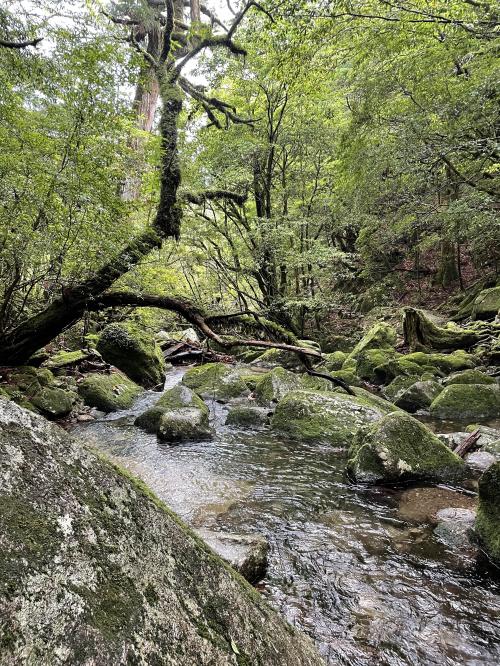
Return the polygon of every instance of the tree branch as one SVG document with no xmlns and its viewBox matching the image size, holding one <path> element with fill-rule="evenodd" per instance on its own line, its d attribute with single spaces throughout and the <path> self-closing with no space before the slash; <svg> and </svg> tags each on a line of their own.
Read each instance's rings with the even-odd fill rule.
<svg viewBox="0 0 500 666">
<path fill-rule="evenodd" d="M 247 199 L 247 194 L 242 194 L 224 190 L 206 190 L 198 193 L 190 192 L 184 192 L 180 193 L 179 198 L 190 203 L 197 204 L 201 204 L 207 201 L 220 200 L 220 199 L 233 201 L 240 206 L 244 204 Z"/>
<path fill-rule="evenodd" d="M 12 41 L 0 39 L 0 47 L 8 48 L 13 49 L 22 49 L 27 47 L 32 46 L 36 47 L 44 38 L 34 38 L 36 39 L 21 41 Z"/>
</svg>

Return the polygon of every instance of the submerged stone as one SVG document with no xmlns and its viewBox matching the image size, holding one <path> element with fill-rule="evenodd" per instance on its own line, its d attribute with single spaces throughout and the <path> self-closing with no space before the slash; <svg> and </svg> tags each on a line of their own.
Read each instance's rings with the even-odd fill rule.
<svg viewBox="0 0 500 666">
<path fill-rule="evenodd" d="M 385 407 L 366 396 L 352 396 L 335 392 L 323 392 L 298 390 L 289 393 L 278 404 L 271 422 L 272 428 L 285 434 L 292 438 L 307 441 L 327 442 L 339 446 L 349 446 L 353 436 L 360 427 L 382 418 L 383 414 L 393 410 L 394 406 L 389 403 Z"/>
<path fill-rule="evenodd" d="M 113 323 L 106 327 L 100 337 L 97 348 L 106 362 L 115 366 L 136 383 L 146 388 L 153 388 L 163 384 L 165 375 L 165 362 L 160 348 L 154 339 L 132 322 Z"/>
<path fill-rule="evenodd" d="M 87 375 L 78 386 L 78 390 L 81 397 L 88 406 L 96 408 L 107 413 L 130 408 L 137 396 L 142 392 L 141 388 L 127 377 L 120 373 L 115 372 L 108 375 L 104 374 L 94 373 Z"/>
<path fill-rule="evenodd" d="M 54 425 L 0 397 L 0 564 L 1 568 L 0 607 L 2 626 L 1 662 L 7 664 L 57 664 L 113 666 L 120 664 L 167 664 L 171 666 L 239 664 L 267 664 L 275 666 L 321 666 L 323 662 L 308 639 L 294 630 L 239 576 L 214 553 L 141 483 Z"/>
<path fill-rule="evenodd" d="M 264 537 L 254 534 L 238 534 L 218 532 L 202 528 L 196 530 L 197 534 L 225 561 L 243 576 L 248 582 L 254 583 L 263 578 L 266 574 L 269 545 Z"/>
<path fill-rule="evenodd" d="M 411 480 L 432 480 L 436 481 L 451 480 L 462 477 L 465 466 L 464 461 L 448 449 L 435 435 L 416 419 L 403 412 L 393 412 L 368 428 L 359 431 L 349 453 L 350 457 L 347 467 L 349 474 L 355 481 L 367 483 L 392 483 Z"/>
<path fill-rule="evenodd" d="M 430 405 L 430 412 L 435 418 L 456 420 L 490 418 L 500 417 L 500 387 L 496 386 L 480 384 L 454 384 L 445 388 Z"/>
</svg>

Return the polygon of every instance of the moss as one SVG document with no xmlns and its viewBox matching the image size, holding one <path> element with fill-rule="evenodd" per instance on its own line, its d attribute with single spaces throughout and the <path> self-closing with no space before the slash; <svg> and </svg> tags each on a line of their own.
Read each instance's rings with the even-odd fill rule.
<svg viewBox="0 0 500 666">
<path fill-rule="evenodd" d="M 405 342 L 412 351 L 444 350 L 465 349 L 477 344 L 479 337 L 475 331 L 463 329 L 451 322 L 444 327 L 439 326 L 427 316 L 424 311 L 409 307 L 404 309 L 403 324 Z"/>
<path fill-rule="evenodd" d="M 248 387 L 235 370 L 235 369 L 222 363 L 210 363 L 190 369 L 186 372 L 182 380 L 184 384 L 202 396 L 222 401 L 226 401 L 249 393 Z"/>
<path fill-rule="evenodd" d="M 277 367 L 267 374 L 259 383 L 255 390 L 255 394 L 257 401 L 260 405 L 268 405 L 273 402 L 277 402 L 291 391 L 296 389 L 301 380 L 299 376 L 281 367 Z"/>
<path fill-rule="evenodd" d="M 472 309 L 472 314 L 475 319 L 494 318 L 500 309 L 500 285 L 492 288 L 481 291 L 474 301 Z"/>
<path fill-rule="evenodd" d="M 376 371 L 377 368 L 386 364 L 395 356 L 394 350 L 378 349 L 366 349 L 359 353 L 357 357 L 356 370 L 356 374 L 363 379 L 373 381 L 377 378 Z"/>
<path fill-rule="evenodd" d="M 238 372 L 239 376 L 251 391 L 254 391 L 258 385 L 266 376 L 268 372 L 254 372 L 246 371 L 243 369 Z"/>
<path fill-rule="evenodd" d="M 141 393 L 141 388 L 125 376 L 120 373 L 112 373 L 109 375 L 95 373 L 87 375 L 79 385 L 78 390 L 80 395 L 86 404 L 106 412 L 111 412 L 129 408 L 132 404 L 137 396 Z"/>
<path fill-rule="evenodd" d="M 464 461 L 456 455 L 419 421 L 401 411 L 389 414 L 379 421 L 366 429 L 360 429 L 350 450 L 347 470 L 354 480 L 369 483 L 392 483 L 410 480 L 434 480 L 438 481 L 462 478 L 465 466 Z"/>
<path fill-rule="evenodd" d="M 398 394 L 397 398 L 395 401 L 396 405 L 411 413 L 415 412 L 421 409 L 428 409 L 437 396 L 443 391 L 443 386 L 437 382 L 431 380 L 426 381 L 420 381 L 416 382 Z"/>
<path fill-rule="evenodd" d="M 77 350 L 75 351 L 62 351 L 58 352 L 49 358 L 44 364 L 46 368 L 53 369 L 58 369 L 76 365 L 80 362 L 87 359 L 92 354 L 87 350 Z"/>
<path fill-rule="evenodd" d="M 395 329 L 391 326 L 385 323 L 377 323 L 367 332 L 357 344 L 347 358 L 346 361 L 357 359 L 360 353 L 370 349 L 384 349 L 389 350 L 393 349 L 396 342 L 397 336 Z M 343 368 L 346 368 L 345 362 L 344 364 Z"/>
<path fill-rule="evenodd" d="M 386 362 L 374 368 L 373 373 L 374 379 L 378 382 L 385 384 L 389 383 L 395 378 L 399 376 L 420 376 L 424 369 L 423 367 L 414 362 L 410 361 L 405 357 L 401 355 L 396 355 Z M 437 370 L 433 369 L 433 374 L 436 374 Z"/>
<path fill-rule="evenodd" d="M 461 350 L 449 354 L 435 353 L 431 354 L 427 354 L 423 352 L 416 352 L 406 355 L 405 359 L 425 368 L 436 368 L 448 373 L 472 368 L 477 364 L 476 357 Z"/>
<path fill-rule="evenodd" d="M 383 393 L 390 401 L 394 401 L 399 393 L 404 390 L 408 388 L 420 379 L 419 375 L 417 374 L 415 375 L 398 375 L 383 389 Z"/>
<path fill-rule="evenodd" d="M 492 385 L 496 384 L 495 378 L 485 374 L 475 369 L 471 369 L 455 373 L 446 378 L 443 383 L 446 386 L 456 384 L 488 384 Z"/>
<path fill-rule="evenodd" d="M 361 386 L 361 379 L 357 376 L 353 370 L 345 369 L 330 372 L 329 374 L 333 377 L 337 378 L 341 380 L 345 383 L 350 386 Z"/>
<path fill-rule="evenodd" d="M 471 384 L 454 384 L 445 388 L 432 403 L 430 409 L 431 415 L 437 418 L 454 420 L 492 418 L 500 417 L 500 387 L 481 384 L 477 385 Z"/>
<path fill-rule="evenodd" d="M 226 421 L 226 425 L 240 426 L 244 426 L 248 427 L 257 426 L 264 424 L 268 421 L 268 410 L 250 405 L 234 405 L 229 411 Z"/>
<path fill-rule="evenodd" d="M 334 371 L 342 369 L 343 364 L 347 358 L 347 354 L 342 351 L 336 351 L 323 355 L 326 361 L 324 366 L 327 371 Z"/>
<path fill-rule="evenodd" d="M 72 411 L 75 400 L 75 394 L 71 393 L 60 388 L 43 387 L 36 395 L 32 397 L 31 402 L 42 414 L 49 418 L 61 418 L 68 415 Z"/>
<path fill-rule="evenodd" d="M 152 388 L 163 384 L 165 372 L 165 362 L 159 345 L 144 331 L 140 329 L 132 322 L 124 322 L 110 325 L 105 328 L 101 335 L 97 348 L 105 361 L 117 367 L 136 383 L 147 388 Z"/>
<path fill-rule="evenodd" d="M 328 442 L 340 446 L 347 446 L 359 427 L 382 417 L 383 412 L 379 405 L 375 405 L 366 395 L 350 396 L 338 393 L 328 392 L 317 392 L 300 390 L 291 392 L 279 402 L 271 422 L 273 429 L 282 432 L 295 439 L 306 441 Z M 388 405 L 388 410 L 395 407 Z"/>
<path fill-rule="evenodd" d="M 475 527 L 476 532 L 483 547 L 487 554 L 497 566 L 500 566 L 500 462 L 496 462 L 484 472 L 479 482 L 479 503 Z"/>
</svg>

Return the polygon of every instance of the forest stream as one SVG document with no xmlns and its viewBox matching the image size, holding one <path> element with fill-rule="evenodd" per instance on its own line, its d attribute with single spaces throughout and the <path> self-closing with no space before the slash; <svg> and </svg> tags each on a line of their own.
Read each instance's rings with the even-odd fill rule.
<svg viewBox="0 0 500 666">
<path fill-rule="evenodd" d="M 418 515 L 425 504 L 425 491 L 416 507 L 404 502 L 406 489 L 392 490 L 350 484 L 344 477 L 345 451 L 331 446 L 288 441 L 264 428 L 258 431 L 224 426 L 226 408 L 215 402 L 210 403 L 211 419 L 217 430 L 213 441 L 190 442 L 171 447 L 133 425 L 134 418 L 157 401 L 159 394 L 147 390 L 137 399 L 132 409 L 113 413 L 93 422 L 79 424 L 73 430 L 147 483 L 157 495 L 191 526 L 232 533 L 257 533 L 266 537 L 270 545 L 268 572 L 258 589 L 293 625 L 310 635 L 329 664 L 390 664 L 491 665 L 500 663 L 500 584 L 477 566 L 475 550 L 449 548 L 434 534 L 432 526 Z M 168 372 L 165 388 L 170 388 L 181 380 L 183 369 Z M 443 486 L 431 491 L 445 497 L 454 491 Z"/>
</svg>

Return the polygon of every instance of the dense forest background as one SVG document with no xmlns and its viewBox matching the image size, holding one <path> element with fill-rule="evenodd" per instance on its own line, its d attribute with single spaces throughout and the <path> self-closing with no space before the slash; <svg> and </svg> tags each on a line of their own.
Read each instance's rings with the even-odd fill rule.
<svg viewBox="0 0 500 666">
<path fill-rule="evenodd" d="M 204 313 L 257 312 L 297 334 L 332 342 L 337 334 L 351 331 L 370 309 L 405 304 L 435 305 L 463 300 L 464 292 L 496 284 L 500 261 L 499 166 L 498 6 L 483 0 L 289 0 L 242 4 L 144 0 L 117 2 L 32 2 L 8 2 L 0 12 L 0 339 L 4 361 L 21 360 L 77 322 L 77 334 L 82 336 L 100 325 L 102 295 L 120 291 L 122 307 L 132 306 L 140 295 L 181 299 Z M 153 328 L 158 311 L 144 309 L 134 315 Z"/>
</svg>

